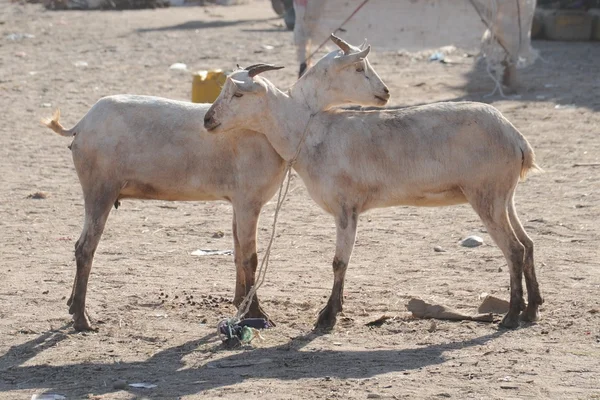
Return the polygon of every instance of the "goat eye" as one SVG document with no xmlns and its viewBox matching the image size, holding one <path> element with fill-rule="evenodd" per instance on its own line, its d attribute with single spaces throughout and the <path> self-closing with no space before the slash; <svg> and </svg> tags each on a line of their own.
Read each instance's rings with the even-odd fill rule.
<svg viewBox="0 0 600 400">
<path fill-rule="evenodd" d="M 356 72 L 364 72 L 364 68 L 362 67 L 357 67 L 356 70 Z"/>
<path fill-rule="evenodd" d="M 243 96 L 243 94 L 241 93 L 236 93 L 235 92 L 234 97 L 238 97 L 238 98 Z"/>
</svg>

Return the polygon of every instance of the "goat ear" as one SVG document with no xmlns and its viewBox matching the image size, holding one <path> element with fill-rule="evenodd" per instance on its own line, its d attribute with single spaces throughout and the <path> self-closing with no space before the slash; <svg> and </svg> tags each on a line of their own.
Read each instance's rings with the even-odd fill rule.
<svg viewBox="0 0 600 400">
<path fill-rule="evenodd" d="M 234 85 L 236 89 L 237 90 L 247 92 L 251 91 L 252 83 L 250 83 L 243 81 L 230 78 L 231 81 Z"/>
<path fill-rule="evenodd" d="M 372 46 L 368 45 L 360 52 L 355 54 L 360 55 L 361 60 L 366 58 L 369 53 L 370 53 L 371 47 Z"/>
<path fill-rule="evenodd" d="M 360 49 L 363 50 L 367 48 L 367 39 L 365 38 L 363 42 L 360 46 Z"/>
<path fill-rule="evenodd" d="M 232 78 L 230 78 L 232 83 L 233 83 L 237 90 L 244 92 L 256 92 L 261 87 L 258 83 L 254 82 L 250 82 L 237 80 Z"/>
</svg>

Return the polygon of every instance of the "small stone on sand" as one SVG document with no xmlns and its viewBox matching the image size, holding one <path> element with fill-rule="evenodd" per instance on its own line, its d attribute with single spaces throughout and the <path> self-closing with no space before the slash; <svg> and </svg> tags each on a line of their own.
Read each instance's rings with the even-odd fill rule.
<svg viewBox="0 0 600 400">
<path fill-rule="evenodd" d="M 474 235 L 473 235 L 464 239 L 460 242 L 461 246 L 465 247 L 472 248 L 480 246 L 484 243 L 482 238 L 478 236 Z"/>
</svg>

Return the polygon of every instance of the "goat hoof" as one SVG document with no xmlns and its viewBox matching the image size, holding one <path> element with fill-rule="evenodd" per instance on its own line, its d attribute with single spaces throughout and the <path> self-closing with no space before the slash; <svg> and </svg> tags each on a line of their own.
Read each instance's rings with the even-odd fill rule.
<svg viewBox="0 0 600 400">
<path fill-rule="evenodd" d="M 246 313 L 245 318 L 260 318 L 265 319 L 268 323 L 270 327 L 275 327 L 276 325 L 271 319 L 267 313 L 262 309 L 263 308 L 259 306 L 255 309 L 251 308 L 247 314 Z"/>
<path fill-rule="evenodd" d="M 538 306 L 536 305 L 529 304 L 525 310 L 521 313 L 520 318 L 522 321 L 529 322 L 534 322 L 539 320 L 540 316 L 539 309 L 538 311 Z"/>
<path fill-rule="evenodd" d="M 511 329 L 515 329 L 519 327 L 519 315 L 517 314 L 511 314 L 509 311 L 504 317 L 500 323 L 500 326 L 504 328 Z"/>
<path fill-rule="evenodd" d="M 236 293 L 232 301 L 232 303 L 235 307 L 239 309 L 239 307 L 242 303 L 245 297 L 245 294 L 241 293 L 241 294 Z"/>
<path fill-rule="evenodd" d="M 88 319 L 85 315 L 83 315 L 79 317 L 74 317 L 74 319 L 73 326 L 75 330 L 79 332 L 84 331 L 97 331 L 97 329 L 93 328 L 90 323 Z"/>
<path fill-rule="evenodd" d="M 321 330 L 328 331 L 333 329 L 336 323 L 337 318 L 336 317 L 336 313 L 332 311 L 329 307 L 324 307 L 319 314 L 315 327 L 315 330 Z"/>
</svg>

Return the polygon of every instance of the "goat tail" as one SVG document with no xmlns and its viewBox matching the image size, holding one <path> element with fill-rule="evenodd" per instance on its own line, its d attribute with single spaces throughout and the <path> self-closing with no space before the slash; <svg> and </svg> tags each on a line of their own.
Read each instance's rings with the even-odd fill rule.
<svg viewBox="0 0 600 400">
<path fill-rule="evenodd" d="M 60 115 L 60 111 L 61 110 L 57 109 L 51 118 L 45 118 L 41 120 L 41 123 L 51 129 L 58 134 L 65 137 L 71 137 L 76 135 L 74 129 L 67 130 L 61 125 L 59 121 Z"/>
<path fill-rule="evenodd" d="M 529 143 L 523 135 L 519 135 L 521 140 L 520 148 L 522 155 L 522 164 L 520 174 L 520 180 L 523 181 L 526 177 L 529 172 L 544 172 L 542 168 L 538 166 L 535 162 L 535 155 L 533 149 Z"/>
</svg>

